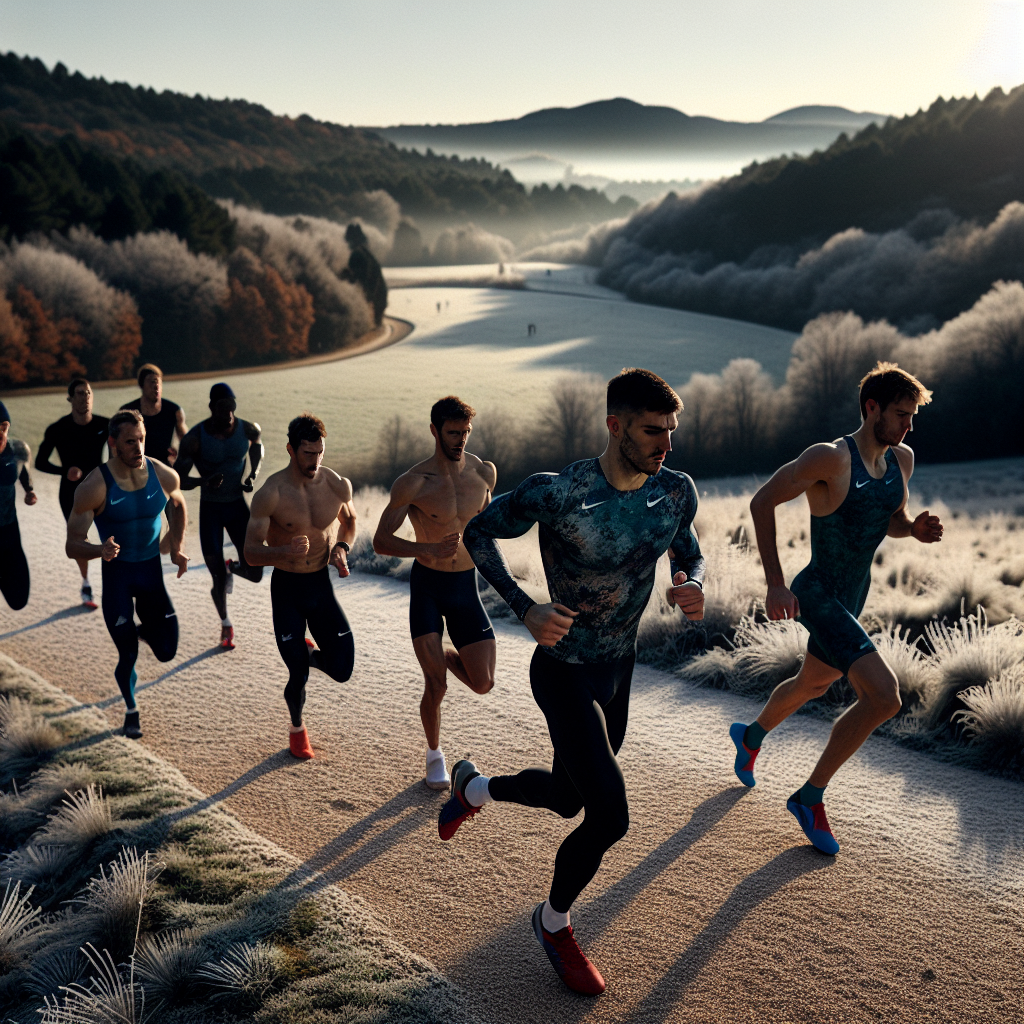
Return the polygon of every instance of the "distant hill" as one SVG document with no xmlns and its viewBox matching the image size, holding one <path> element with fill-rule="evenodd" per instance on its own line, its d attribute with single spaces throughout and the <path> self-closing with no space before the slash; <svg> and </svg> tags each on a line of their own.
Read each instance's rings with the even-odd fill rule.
<svg viewBox="0 0 1024 1024">
<path fill-rule="evenodd" d="M 461 125 L 405 125 L 371 129 L 399 145 L 460 154 L 473 153 L 494 157 L 498 152 L 508 155 L 540 151 L 557 159 L 573 159 L 584 153 L 612 153 L 625 150 L 655 153 L 700 153 L 707 156 L 801 152 L 827 147 L 842 131 L 856 131 L 871 123 L 884 123 L 887 115 L 853 112 L 840 107 L 811 106 L 794 108 L 761 122 L 745 123 L 688 115 L 672 107 L 644 105 L 622 97 L 569 108 L 556 107 L 535 111 L 517 119 Z"/>
<path fill-rule="evenodd" d="M 70 135 L 83 150 L 131 160 L 142 169 L 174 168 L 215 196 L 232 199 L 283 215 L 304 213 L 344 219 L 360 212 L 364 193 L 385 189 L 409 214 L 437 219 L 491 223 L 542 217 L 560 223 L 602 220 L 627 213 L 637 205 L 627 198 L 616 204 L 598 191 L 580 188 L 554 190 L 534 204 L 528 191 L 509 174 L 484 161 L 405 152 L 372 131 L 323 122 L 304 115 L 294 118 L 278 116 L 259 105 L 240 100 L 216 100 L 85 77 L 59 63 L 50 71 L 40 60 L 9 53 L 0 56 L 0 118 L 8 124 L 7 135 L 18 129 L 43 143 L 55 143 Z"/>
</svg>

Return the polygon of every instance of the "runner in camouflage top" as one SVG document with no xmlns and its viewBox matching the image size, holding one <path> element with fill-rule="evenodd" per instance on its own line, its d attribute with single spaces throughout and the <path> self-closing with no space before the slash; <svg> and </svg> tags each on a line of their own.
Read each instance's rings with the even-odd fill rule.
<svg viewBox="0 0 1024 1024">
<path fill-rule="evenodd" d="M 624 779 L 616 757 L 625 736 L 638 622 L 653 590 L 657 559 L 670 550 L 673 573 L 672 599 L 690 619 L 703 618 L 703 560 L 692 525 L 698 502 L 689 476 L 662 468 L 681 405 L 673 389 L 651 372 L 633 369 L 614 377 L 608 388 L 608 445 L 602 457 L 575 463 L 561 473 L 533 475 L 511 493 L 500 496 L 466 525 L 464 543 L 480 570 L 539 641 L 529 670 L 532 692 L 547 721 L 554 752 L 551 770 L 530 769 L 511 775 L 486 778 L 466 759 L 452 767 L 452 796 L 439 815 L 439 835 L 450 840 L 461 823 L 492 799 L 545 808 L 569 820 L 584 809 L 584 819 L 559 846 L 548 900 L 534 910 L 533 930 L 560 978 L 574 991 L 591 995 L 604 991 L 604 980 L 576 944 L 570 924 L 570 907 L 598 870 L 604 853 L 627 832 L 629 821 Z M 551 603 L 535 603 L 514 580 L 495 540 L 524 534 L 535 522 L 540 524 L 540 544 Z"/>
</svg>

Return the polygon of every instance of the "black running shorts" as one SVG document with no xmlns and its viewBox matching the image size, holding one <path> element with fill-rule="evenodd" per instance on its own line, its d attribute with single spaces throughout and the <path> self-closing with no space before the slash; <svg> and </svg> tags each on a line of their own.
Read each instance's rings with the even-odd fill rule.
<svg viewBox="0 0 1024 1024">
<path fill-rule="evenodd" d="M 432 633 L 442 634 L 445 626 L 456 650 L 483 640 L 495 640 L 493 628 L 480 600 L 476 568 L 455 572 L 445 572 L 431 569 L 415 561 L 411 572 L 409 614 L 412 639 Z"/>
</svg>

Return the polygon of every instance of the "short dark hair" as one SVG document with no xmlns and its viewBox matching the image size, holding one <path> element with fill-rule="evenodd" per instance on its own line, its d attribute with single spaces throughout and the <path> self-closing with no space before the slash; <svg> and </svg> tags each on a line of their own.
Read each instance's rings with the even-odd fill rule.
<svg viewBox="0 0 1024 1024">
<path fill-rule="evenodd" d="M 639 413 L 643 412 L 674 413 L 681 411 L 683 404 L 678 395 L 661 377 L 651 371 L 640 368 L 625 368 L 609 381 L 607 387 L 607 414 Z"/>
<path fill-rule="evenodd" d="M 430 420 L 439 432 L 446 421 L 453 421 L 472 420 L 476 413 L 475 409 L 454 395 L 449 395 L 435 402 L 430 411 Z"/>
<path fill-rule="evenodd" d="M 909 398 L 919 405 L 930 404 L 933 394 L 912 374 L 899 368 L 897 363 L 880 361 L 861 379 L 859 400 L 862 417 L 866 419 L 866 404 L 869 399 L 876 401 L 883 411 L 892 402 L 905 398 Z"/>
<path fill-rule="evenodd" d="M 143 387 L 147 377 L 151 375 L 156 375 L 162 379 L 163 373 L 160 367 L 152 363 L 147 363 L 140 367 L 137 374 L 137 383 L 139 388 Z"/>
<path fill-rule="evenodd" d="M 68 386 L 68 397 L 73 398 L 77 387 L 84 384 L 91 389 L 91 384 L 85 377 L 75 377 L 70 382 Z"/>
<path fill-rule="evenodd" d="M 296 452 L 302 441 L 314 442 L 326 436 L 326 429 L 324 423 L 312 413 L 304 412 L 289 422 L 288 429 L 288 443 Z"/>
<path fill-rule="evenodd" d="M 111 417 L 108 423 L 108 436 L 113 439 L 118 439 L 121 427 L 127 423 L 133 423 L 139 426 L 145 431 L 145 424 L 142 414 L 137 410 L 133 409 L 121 408 Z"/>
</svg>

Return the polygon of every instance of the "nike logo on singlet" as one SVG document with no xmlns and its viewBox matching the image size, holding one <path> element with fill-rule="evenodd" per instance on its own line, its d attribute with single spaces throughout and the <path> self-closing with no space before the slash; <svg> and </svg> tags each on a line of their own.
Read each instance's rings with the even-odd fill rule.
<svg viewBox="0 0 1024 1024">
<path fill-rule="evenodd" d="M 120 499 L 110 499 L 109 504 L 114 505 L 112 504 L 117 504 L 127 499 L 124 497 Z"/>
<path fill-rule="evenodd" d="M 611 499 L 604 499 L 603 501 L 595 503 L 588 505 L 584 502 L 582 505 L 582 510 L 588 510 L 602 504 L 606 502 Z"/>
<path fill-rule="evenodd" d="M 147 500 L 155 496 L 156 496 L 159 491 L 159 488 L 158 490 L 151 493 L 152 494 L 145 495 Z"/>
<path fill-rule="evenodd" d="M 663 495 L 653 501 L 647 499 L 647 507 L 650 508 L 654 506 L 666 497 L 668 495 Z"/>
<path fill-rule="evenodd" d="M 857 489 L 859 489 L 864 486 L 871 481 L 862 481 L 864 482 L 859 482 L 855 485 Z"/>
</svg>

